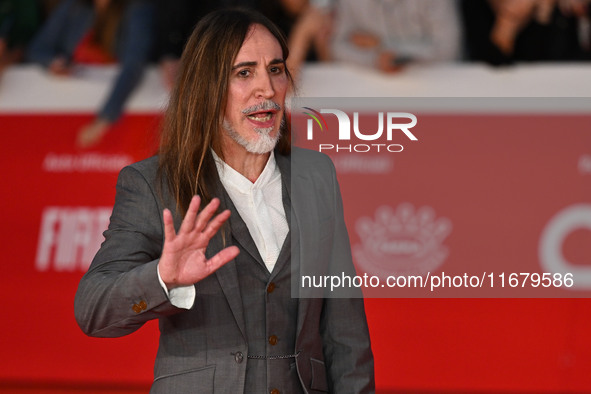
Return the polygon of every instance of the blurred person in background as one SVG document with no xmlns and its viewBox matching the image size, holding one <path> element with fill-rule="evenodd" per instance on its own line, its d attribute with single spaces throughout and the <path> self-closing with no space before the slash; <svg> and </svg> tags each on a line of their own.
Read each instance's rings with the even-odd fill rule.
<svg viewBox="0 0 591 394">
<path fill-rule="evenodd" d="M 575 21 L 576 28 L 577 32 L 575 52 L 576 60 L 591 60 L 591 0 L 558 0 L 558 7 L 562 15 L 566 18 L 570 18 Z"/>
<path fill-rule="evenodd" d="M 290 51 L 290 56 L 288 60 L 288 65 L 295 80 L 298 76 L 301 66 L 304 61 L 328 61 L 331 59 L 330 54 L 330 39 L 332 34 L 335 0 L 308 0 L 301 11 L 293 26 L 288 39 L 288 44 Z"/>
<path fill-rule="evenodd" d="M 572 61 L 589 59 L 591 34 L 589 19 L 589 0 L 463 0 L 462 7 L 466 37 L 467 53 L 470 60 L 485 61 L 493 65 L 506 65 L 518 61 Z"/>
<path fill-rule="evenodd" d="M 156 18 L 155 22 L 156 32 L 155 45 L 156 57 L 159 61 L 160 69 L 164 83 L 167 89 L 171 89 L 174 84 L 175 79 L 178 72 L 179 60 L 186 42 L 196 24 L 203 16 L 219 7 L 231 5 L 232 0 L 203 0 L 199 1 L 191 0 L 156 0 Z"/>
<path fill-rule="evenodd" d="M 177 0 L 156 0 L 155 43 L 155 57 L 158 61 L 164 85 L 169 91 L 174 84 L 178 71 L 180 57 L 186 42 L 198 21 L 211 11 L 223 8 L 236 7 L 252 9 L 260 12 L 276 24 L 284 34 L 288 35 L 295 20 L 307 4 L 307 0 Z"/>
<path fill-rule="evenodd" d="M 38 0 L 0 0 L 0 74 L 6 66 L 19 62 L 23 59 L 25 50 L 29 42 L 33 37 L 41 23 L 42 13 L 41 5 Z"/>
<path fill-rule="evenodd" d="M 362 2 L 355 0 L 338 0 L 336 6 L 336 15 L 332 45 L 331 44 L 333 60 L 361 65 L 389 73 L 397 72 L 407 64 L 418 62 L 437 62 L 458 60 L 461 52 L 461 31 L 457 5 L 454 0 L 370 0 Z"/>
<path fill-rule="evenodd" d="M 27 59 L 45 66 L 50 73 L 59 76 L 72 75 L 74 64 L 108 64 L 119 63 L 120 69 L 108 96 L 104 104 L 92 122 L 81 129 L 77 137 L 77 145 L 83 148 L 90 147 L 98 143 L 113 123 L 120 118 L 125 102 L 141 80 L 145 66 L 150 58 L 152 47 L 154 6 L 151 0 L 65 0 L 54 10 L 38 33 L 28 49 Z"/>
</svg>

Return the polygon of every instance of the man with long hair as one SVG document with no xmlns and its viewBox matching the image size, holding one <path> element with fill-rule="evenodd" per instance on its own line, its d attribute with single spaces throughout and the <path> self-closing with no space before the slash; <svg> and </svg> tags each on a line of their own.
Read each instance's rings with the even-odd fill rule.
<svg viewBox="0 0 591 394">
<path fill-rule="evenodd" d="M 181 58 L 181 70 L 166 113 L 159 155 L 123 169 L 119 177 L 115 205 L 103 245 L 80 283 L 75 302 L 76 319 L 85 334 L 102 337 L 115 337 L 132 333 L 150 319 L 159 319 L 161 332 L 152 393 L 270 392 L 275 393 L 334 392 L 339 393 L 374 392 L 373 360 L 362 298 L 292 298 L 292 283 L 297 283 L 297 269 L 304 265 L 326 272 L 335 259 L 352 265 L 336 177 L 331 161 L 320 153 L 290 148 L 289 129 L 285 122 L 285 98 L 292 81 L 285 63 L 288 55 L 285 39 L 277 28 L 260 14 L 243 10 L 221 10 L 208 15 L 196 27 Z"/>
</svg>

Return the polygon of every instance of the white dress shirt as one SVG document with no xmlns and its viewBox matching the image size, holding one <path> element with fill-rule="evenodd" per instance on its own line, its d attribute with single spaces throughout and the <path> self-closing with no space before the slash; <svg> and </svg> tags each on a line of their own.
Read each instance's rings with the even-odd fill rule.
<svg viewBox="0 0 591 394">
<path fill-rule="evenodd" d="M 213 152 L 214 157 L 221 182 L 246 225 L 268 270 L 272 272 L 282 246 L 289 230 L 282 199 L 282 188 L 281 175 L 276 163 L 273 151 L 258 179 L 253 183 L 223 161 Z"/>
<path fill-rule="evenodd" d="M 272 272 L 289 229 L 283 204 L 281 175 L 272 152 L 263 171 L 255 182 L 253 183 L 218 157 L 212 149 L 213 155 L 220 180 L 246 225 L 263 261 L 269 272 Z M 193 285 L 175 288 L 169 291 L 157 272 L 160 283 L 172 304 L 180 308 L 190 309 L 194 303 L 195 295 L 195 289 Z"/>
</svg>

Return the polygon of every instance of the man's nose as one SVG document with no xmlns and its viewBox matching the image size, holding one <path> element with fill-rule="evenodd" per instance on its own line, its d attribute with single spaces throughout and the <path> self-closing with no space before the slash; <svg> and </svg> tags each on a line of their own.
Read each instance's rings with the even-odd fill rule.
<svg viewBox="0 0 591 394">
<path fill-rule="evenodd" d="M 257 80 L 256 87 L 256 96 L 268 99 L 272 98 L 275 94 L 275 90 L 274 88 L 273 81 L 270 74 L 266 72 L 264 73 L 259 73 Z"/>
</svg>

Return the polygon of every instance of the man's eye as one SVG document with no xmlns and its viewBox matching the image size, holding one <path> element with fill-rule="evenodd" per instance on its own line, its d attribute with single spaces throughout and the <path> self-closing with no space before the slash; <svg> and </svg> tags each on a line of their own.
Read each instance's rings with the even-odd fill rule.
<svg viewBox="0 0 591 394">
<path fill-rule="evenodd" d="M 239 76 L 242 77 L 248 77 L 250 75 L 250 71 L 247 69 L 243 69 L 245 70 L 240 70 L 238 73 Z"/>
<path fill-rule="evenodd" d="M 270 73 L 275 74 L 281 74 L 283 72 L 283 68 L 278 66 L 275 66 L 270 68 Z"/>
</svg>

